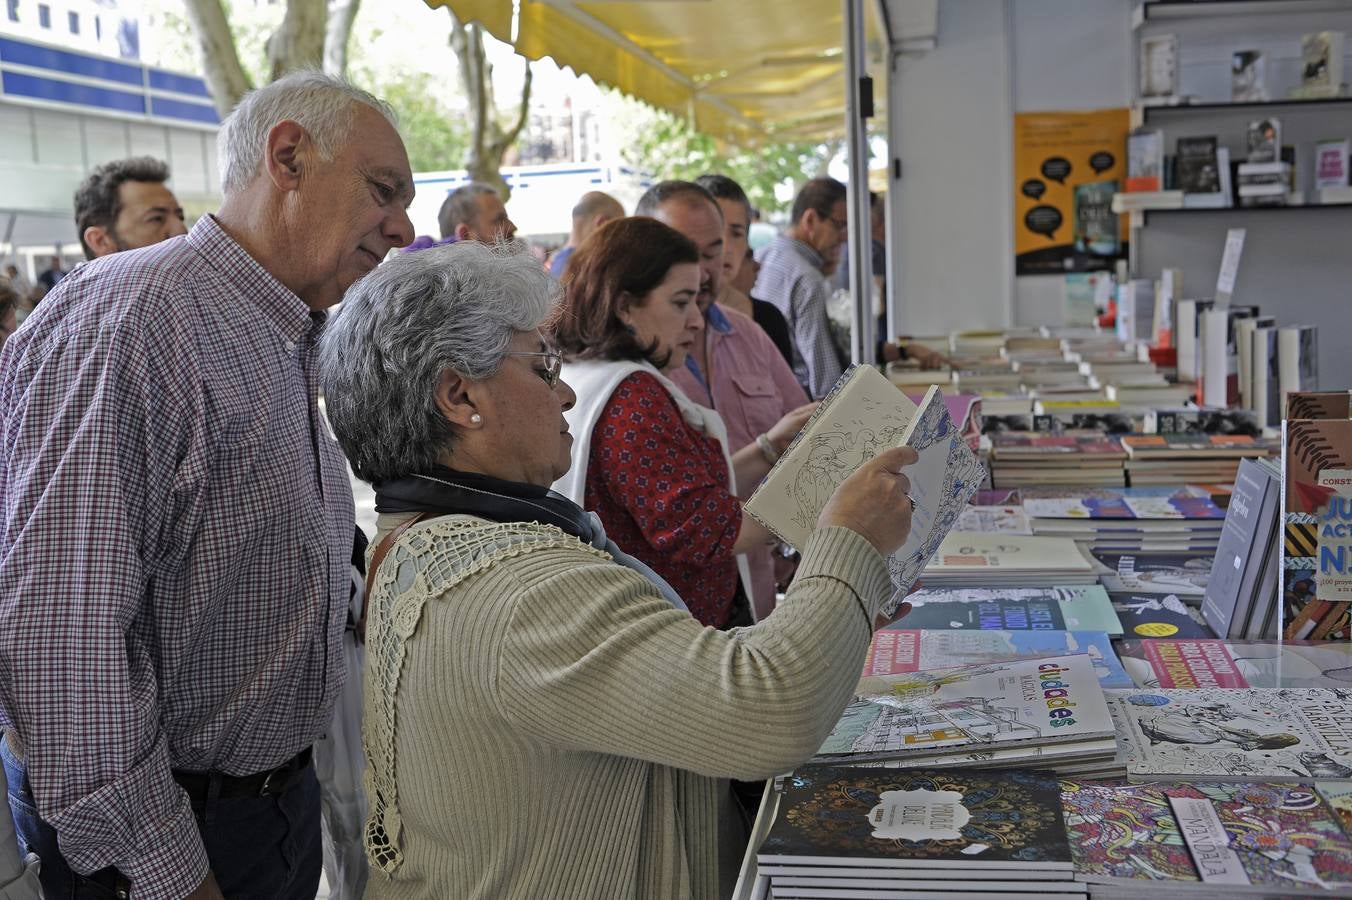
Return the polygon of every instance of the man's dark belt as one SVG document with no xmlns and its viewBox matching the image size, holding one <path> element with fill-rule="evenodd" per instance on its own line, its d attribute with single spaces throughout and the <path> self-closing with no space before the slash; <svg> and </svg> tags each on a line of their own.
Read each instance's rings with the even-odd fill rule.
<svg viewBox="0 0 1352 900">
<path fill-rule="evenodd" d="M 215 784 L 215 797 L 222 799 L 228 799 L 244 797 L 267 797 L 280 795 L 294 785 L 311 762 L 313 749 L 307 747 L 285 763 L 271 770 L 244 776 L 233 776 L 217 772 L 187 772 L 176 770 L 172 772 L 173 778 L 188 794 L 191 802 L 196 805 L 205 804 Z"/>
</svg>

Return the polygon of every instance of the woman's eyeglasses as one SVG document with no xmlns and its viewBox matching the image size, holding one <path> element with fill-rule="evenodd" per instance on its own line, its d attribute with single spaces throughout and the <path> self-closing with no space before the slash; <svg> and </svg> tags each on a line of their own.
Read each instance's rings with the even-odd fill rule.
<svg viewBox="0 0 1352 900">
<path fill-rule="evenodd" d="M 503 355 L 510 356 L 537 357 L 545 359 L 545 368 L 543 372 L 539 372 L 540 376 L 551 389 L 557 386 L 560 378 L 562 365 L 564 360 L 561 352 L 556 350 L 548 351 L 509 351 Z"/>
</svg>

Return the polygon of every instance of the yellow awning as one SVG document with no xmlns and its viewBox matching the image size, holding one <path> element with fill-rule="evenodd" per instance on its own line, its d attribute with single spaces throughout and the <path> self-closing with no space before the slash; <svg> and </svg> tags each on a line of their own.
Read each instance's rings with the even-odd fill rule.
<svg viewBox="0 0 1352 900">
<path fill-rule="evenodd" d="M 497 39 L 512 45 L 531 61 L 545 57 L 654 106 L 692 120 L 698 129 L 719 139 L 736 142 L 774 137 L 805 139 L 828 137 L 843 132 L 846 91 L 842 51 L 842 9 L 839 0 L 699 0 L 659 2 L 652 0 L 521 0 L 514 41 L 512 0 L 424 0 L 431 8 L 449 6 L 462 21 L 478 21 Z M 885 106 L 886 66 L 885 40 L 869 1 L 867 44 L 879 123 Z"/>
</svg>

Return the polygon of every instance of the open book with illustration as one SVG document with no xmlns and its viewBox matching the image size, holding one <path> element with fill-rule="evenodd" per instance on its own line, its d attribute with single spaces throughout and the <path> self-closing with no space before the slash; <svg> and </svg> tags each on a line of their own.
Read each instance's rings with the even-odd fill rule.
<svg viewBox="0 0 1352 900">
<path fill-rule="evenodd" d="M 960 429 L 952 420 L 938 387 L 931 387 L 919 407 L 872 366 L 855 366 L 843 376 L 748 501 L 745 509 L 788 544 L 802 550 L 821 510 L 838 485 L 856 469 L 885 449 L 908 444 L 921 456 L 918 462 L 904 470 L 911 483 L 910 495 L 915 502 L 910 537 L 887 562 L 898 591 L 889 605 L 889 612 L 914 583 L 985 477 L 982 466 L 964 441 Z"/>
</svg>

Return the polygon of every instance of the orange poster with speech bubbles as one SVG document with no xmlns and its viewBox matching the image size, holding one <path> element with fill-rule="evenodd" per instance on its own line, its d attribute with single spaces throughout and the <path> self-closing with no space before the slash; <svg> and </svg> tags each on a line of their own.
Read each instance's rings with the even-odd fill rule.
<svg viewBox="0 0 1352 900">
<path fill-rule="evenodd" d="M 1111 269 L 1127 254 L 1128 218 L 1111 213 L 1112 194 L 1120 190 L 1126 175 L 1126 143 L 1130 125 L 1128 108 L 1102 110 L 1018 113 L 1014 118 L 1014 162 L 1016 275 L 1061 274 Z"/>
</svg>

